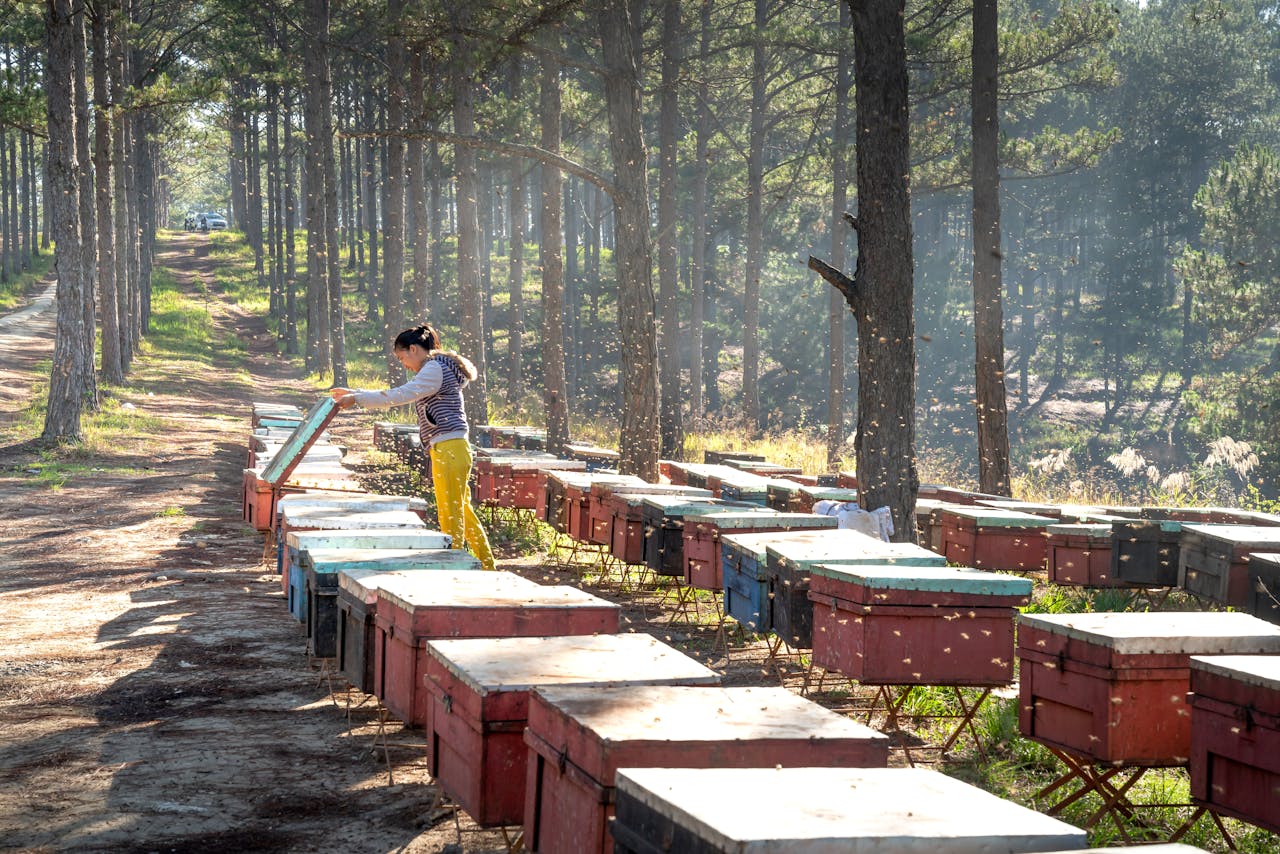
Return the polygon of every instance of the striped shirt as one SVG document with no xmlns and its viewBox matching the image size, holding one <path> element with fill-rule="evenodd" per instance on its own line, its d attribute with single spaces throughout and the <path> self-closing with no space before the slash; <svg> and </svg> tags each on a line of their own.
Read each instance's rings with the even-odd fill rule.
<svg viewBox="0 0 1280 854">
<path fill-rule="evenodd" d="M 398 387 L 378 391 L 354 390 L 355 401 L 364 408 L 380 409 L 413 403 L 418 417 L 419 431 L 424 448 L 451 439 L 468 437 L 468 426 L 463 404 L 462 388 L 469 382 L 455 359 L 447 354 L 437 354 L 426 361 L 412 379 Z"/>
</svg>

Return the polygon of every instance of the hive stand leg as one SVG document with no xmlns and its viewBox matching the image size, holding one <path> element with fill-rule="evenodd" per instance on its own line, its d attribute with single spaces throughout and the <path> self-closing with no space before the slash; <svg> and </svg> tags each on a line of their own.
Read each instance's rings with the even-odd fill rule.
<svg viewBox="0 0 1280 854">
<path fill-rule="evenodd" d="M 1230 851 L 1235 851 L 1239 850 L 1223 823 L 1220 815 L 1201 803 L 1192 814 L 1175 832 L 1169 839 L 1170 843 L 1178 843 L 1192 827 L 1207 813 L 1210 817 Z"/>
<path fill-rule="evenodd" d="M 978 710 L 991 693 L 992 688 L 985 688 L 971 706 L 966 704 L 965 699 L 959 686 L 952 686 L 961 709 L 963 713 L 958 724 L 941 746 L 941 751 L 946 754 L 961 734 L 967 729 L 979 754 L 985 763 L 987 757 L 979 737 L 973 720 Z"/>
<path fill-rule="evenodd" d="M 1135 817 L 1127 797 L 1127 793 L 1145 773 L 1146 768 L 1140 768 L 1134 773 L 1118 788 L 1111 786 L 1108 781 L 1101 782 L 1098 788 L 1099 794 L 1103 796 L 1104 802 L 1085 822 L 1085 828 L 1090 829 L 1105 817 L 1110 816 L 1115 827 L 1126 843 L 1132 841 L 1119 817 L 1120 813 L 1131 819 Z"/>
<path fill-rule="evenodd" d="M 1110 783 L 1111 779 L 1125 770 L 1123 766 L 1109 768 L 1099 774 L 1084 758 L 1079 758 L 1051 746 L 1045 745 L 1047 749 L 1061 760 L 1068 767 L 1069 772 L 1038 792 L 1034 798 L 1039 799 L 1071 781 L 1078 780 L 1081 787 L 1046 811 L 1048 815 L 1057 815 L 1074 803 L 1091 792 L 1098 794 L 1107 803 L 1117 788 Z M 1135 817 L 1132 806 L 1126 798 L 1116 798 L 1110 808 L 1131 820 Z M 1130 781 L 1124 788 L 1125 792 L 1137 779 Z M 1094 826 L 1089 823 L 1086 828 Z"/>
</svg>

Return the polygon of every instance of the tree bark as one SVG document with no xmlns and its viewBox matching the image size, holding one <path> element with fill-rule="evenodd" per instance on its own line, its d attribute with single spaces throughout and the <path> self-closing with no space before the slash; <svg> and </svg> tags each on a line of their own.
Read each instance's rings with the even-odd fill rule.
<svg viewBox="0 0 1280 854">
<path fill-rule="evenodd" d="M 307 143 L 305 164 L 306 182 L 307 269 L 308 293 L 307 367 L 314 372 L 329 366 L 331 357 L 328 328 L 330 307 L 327 277 L 327 243 L 325 237 L 323 103 L 324 74 L 321 42 L 326 36 L 328 25 L 327 0 L 307 0 L 307 42 L 304 49 L 304 70 L 306 77 L 304 109 L 304 131 Z"/>
<path fill-rule="evenodd" d="M 283 191 L 285 243 L 284 247 L 285 267 L 285 354 L 298 356 L 299 346 L 297 330 L 295 228 L 297 212 L 297 202 L 294 184 L 295 168 L 293 122 L 293 88 L 286 86 L 283 95 L 283 156 L 284 160 Z"/>
<path fill-rule="evenodd" d="M 743 349 L 743 419 L 749 430 L 756 431 L 761 427 L 759 392 L 759 306 L 761 273 L 764 257 L 764 214 L 763 205 L 764 151 L 767 102 L 766 81 L 767 64 L 764 31 L 768 24 L 768 0 L 754 0 L 754 30 L 752 41 L 751 93 L 747 172 L 747 229 L 746 266 L 743 299 L 742 343 Z"/>
<path fill-rule="evenodd" d="M 847 209 L 849 120 L 849 98 L 852 85 L 852 58 L 846 36 L 851 23 L 848 6 L 842 2 L 840 6 L 840 45 L 838 49 L 835 88 L 835 116 L 832 138 L 833 201 L 831 227 L 831 264 L 841 270 L 845 265 L 848 228 L 843 218 Z M 830 470 L 838 467 L 844 438 L 845 356 L 844 331 L 847 305 L 837 289 L 829 292 L 828 317 L 828 392 L 827 465 Z"/>
<path fill-rule="evenodd" d="M 523 160 L 513 159 L 510 165 L 509 189 L 510 247 L 509 295 L 510 306 L 508 402 L 517 407 L 523 394 L 523 353 L 524 313 L 523 292 L 525 276 L 524 254 L 525 232 L 528 213 L 524 179 L 527 165 Z M 522 70 L 520 60 L 516 58 L 511 61 L 509 72 L 509 97 L 517 103 L 521 96 Z"/>
<path fill-rule="evenodd" d="M 412 312 L 415 318 L 424 319 L 429 316 L 429 306 L 431 250 L 430 245 L 428 195 L 426 172 L 425 146 L 420 138 L 411 138 L 408 144 L 411 201 L 413 212 L 413 266 L 412 285 L 413 299 Z M 416 129 L 420 128 L 425 120 L 425 86 L 422 45 L 418 45 L 412 52 L 408 95 L 411 125 Z"/>
<path fill-rule="evenodd" d="M 377 142 L 371 138 L 363 142 L 364 160 L 363 172 L 365 185 L 365 219 L 368 244 L 368 254 L 369 262 L 365 272 L 366 296 L 370 321 L 378 318 L 379 253 L 378 176 L 377 151 Z M 372 91 L 366 91 L 364 99 L 364 119 L 367 126 L 373 126 L 375 118 Z"/>
<path fill-rule="evenodd" d="M 657 481 L 659 453 L 657 363 L 654 293 L 652 283 L 648 193 L 644 136 L 641 73 L 642 0 L 606 0 L 599 16 L 604 65 L 604 85 L 610 132 L 610 147 L 615 173 L 615 257 L 618 274 L 618 311 L 620 332 L 623 403 L 620 449 L 620 471 L 625 474 L 634 474 L 650 481 Z"/>
<path fill-rule="evenodd" d="M 331 9 L 331 0 L 320 0 L 320 55 L 317 60 L 321 86 L 321 158 L 323 189 L 325 255 L 329 311 L 330 366 L 333 383 L 338 386 L 348 386 L 340 263 L 340 247 L 338 239 L 338 211 L 336 165 L 334 145 L 333 87 L 329 40 Z"/>
<path fill-rule="evenodd" d="M 116 239 L 112 198 L 112 128 L 116 120 L 113 111 L 115 107 L 109 69 L 109 31 L 119 22 L 113 0 L 99 0 L 93 19 L 93 76 L 95 109 L 94 144 L 95 199 L 97 210 L 97 254 L 99 305 L 102 321 L 102 348 L 101 361 L 104 382 L 119 386 L 124 381 L 116 275 Z"/>
<path fill-rule="evenodd" d="M 47 102 L 48 151 L 46 177 L 53 200 L 51 215 L 57 278 L 57 314 L 55 344 L 43 440 L 51 442 L 80 439 L 86 382 L 84 353 L 86 334 L 83 311 L 83 270 L 80 257 L 82 234 L 80 217 L 74 82 L 76 40 L 74 30 L 80 24 L 70 0 L 47 0 L 45 14 L 47 54 L 44 85 Z"/>
<path fill-rule="evenodd" d="M 384 252 L 383 313 L 384 347 L 389 385 L 396 386 L 404 381 L 404 371 L 394 353 L 393 340 L 404 329 L 404 232 L 406 142 L 399 134 L 406 130 L 406 118 L 404 79 L 407 69 L 402 22 L 404 0 L 388 0 L 387 77 L 388 152 L 386 181 L 387 201 L 384 217 L 385 238 Z"/>
<path fill-rule="evenodd" d="M 541 219 L 542 304 L 543 318 L 542 342 L 544 377 L 544 401 L 549 452 L 562 453 L 569 439 L 568 406 L 563 323 L 563 259 L 561 253 L 563 176 L 559 169 L 545 166 L 541 170 L 542 196 Z M 561 40 L 558 32 L 550 31 L 544 36 L 540 88 L 541 147 L 548 151 L 559 152 L 561 143 L 561 98 L 560 67 L 557 61 Z"/>
<path fill-rule="evenodd" d="M 707 199 L 709 139 L 712 133 L 707 78 L 710 65 L 711 21 L 712 0 L 701 0 L 699 25 L 701 68 L 696 85 L 695 157 L 692 192 L 691 304 L 690 325 L 690 415 L 695 421 L 705 416 L 704 379 L 704 337 L 706 289 L 707 239 Z"/>
<path fill-rule="evenodd" d="M 996 0 L 975 0 L 973 9 L 972 86 L 973 281 L 976 364 L 976 396 L 980 489 L 986 493 L 1011 495 L 1003 330 L 998 153 L 998 41 Z"/>
<path fill-rule="evenodd" d="M 677 84 L 681 61 L 680 0 L 662 0 L 662 48 L 659 123 L 659 161 L 660 165 L 658 215 L 659 314 L 661 319 L 659 344 L 661 456 L 666 459 L 683 460 L 684 433 L 681 407 L 683 396 L 680 380 L 680 364 L 678 306 L 678 271 L 679 257 L 678 224 L 677 151 L 679 112 Z"/>
<path fill-rule="evenodd" d="M 857 123 L 856 171 L 859 202 L 859 278 L 854 310 L 858 326 L 859 394 L 855 445 L 861 505 L 868 509 L 889 506 L 899 541 L 916 541 L 914 509 L 918 485 L 914 439 L 915 375 L 912 242 L 909 183 L 910 165 L 908 89 L 904 25 L 904 0 L 849 0 L 855 36 L 855 83 Z"/>
<path fill-rule="evenodd" d="M 486 424 L 488 417 L 482 302 L 483 295 L 480 274 L 477 158 L 474 149 L 464 145 L 456 145 L 454 152 L 456 190 L 458 278 L 461 337 L 460 349 L 476 366 L 480 376 L 468 387 L 465 403 L 470 424 Z M 475 87 L 470 68 L 470 43 L 465 34 L 471 21 L 465 2 L 453 6 L 452 15 L 457 27 L 452 37 L 454 51 L 451 66 L 451 81 L 454 98 L 453 110 L 454 126 L 458 134 L 470 136 L 475 134 Z"/>
</svg>

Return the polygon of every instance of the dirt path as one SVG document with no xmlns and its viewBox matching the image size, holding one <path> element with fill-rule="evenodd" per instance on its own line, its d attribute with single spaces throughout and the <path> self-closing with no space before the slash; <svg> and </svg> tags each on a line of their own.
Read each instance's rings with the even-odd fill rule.
<svg viewBox="0 0 1280 854">
<path fill-rule="evenodd" d="M 213 352 L 210 368 L 196 363 L 139 368 L 131 392 L 119 395 L 140 415 L 165 421 L 163 446 L 130 443 L 89 461 L 57 491 L 37 482 L 29 470 L 39 458 L 29 442 L 0 447 L 0 723 L 0 851 L 438 851 L 455 838 L 451 823 L 425 830 L 422 818 L 435 792 L 412 752 L 400 759 L 394 786 L 371 749 L 371 714 L 364 708 L 345 718 L 304 658 L 300 630 L 283 609 L 277 580 L 261 566 L 262 538 L 239 522 L 239 488 L 251 399 L 305 403 L 314 396 L 287 364 L 275 359 L 264 322 L 213 300 L 208 301 L 218 334 L 241 338 L 249 357 Z M 0 431 L 14 422 L 38 376 L 32 368 L 51 353 L 53 310 L 0 328 Z M 164 246 L 159 259 L 187 286 L 211 271 L 204 237 L 183 236 Z M 469 836 L 466 850 L 497 850 L 496 835 Z"/>
</svg>

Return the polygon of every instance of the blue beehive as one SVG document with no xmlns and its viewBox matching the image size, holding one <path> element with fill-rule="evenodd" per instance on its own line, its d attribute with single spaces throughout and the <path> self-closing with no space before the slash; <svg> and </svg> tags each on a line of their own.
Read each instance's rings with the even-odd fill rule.
<svg viewBox="0 0 1280 854">
<path fill-rule="evenodd" d="M 746 534 L 729 534 L 721 537 L 721 547 L 724 594 L 723 602 L 725 613 L 746 627 L 758 633 L 770 632 L 773 627 L 771 599 L 768 594 L 768 585 L 765 544 L 773 534 L 750 533 Z"/>
</svg>

